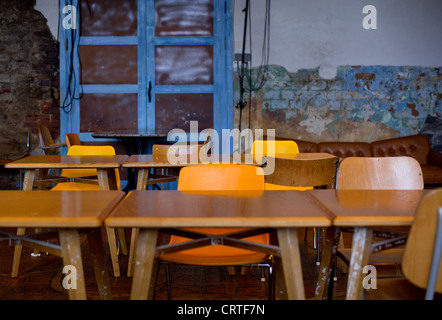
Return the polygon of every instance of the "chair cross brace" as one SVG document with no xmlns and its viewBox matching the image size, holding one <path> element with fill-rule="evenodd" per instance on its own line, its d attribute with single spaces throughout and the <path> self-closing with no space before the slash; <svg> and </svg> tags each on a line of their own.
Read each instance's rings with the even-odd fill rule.
<svg viewBox="0 0 442 320">
<path fill-rule="evenodd" d="M 385 250 L 394 248 L 402 245 L 406 243 L 407 239 L 407 235 L 403 235 L 399 237 L 378 242 L 371 245 L 371 252 L 379 252 Z"/>
<path fill-rule="evenodd" d="M 58 232 L 50 232 L 40 233 L 25 235 L 18 235 L 0 231 L 0 235 L 4 236 L 0 240 L 1 241 L 9 241 L 9 246 L 22 245 L 27 247 L 44 251 L 56 256 L 61 256 L 61 247 L 62 246 L 48 242 L 40 239 L 50 240 L 48 239 L 58 238 Z"/>
<path fill-rule="evenodd" d="M 274 245 L 266 245 L 240 239 L 243 238 L 270 232 L 275 229 L 264 228 L 266 229 L 258 229 L 242 230 L 239 232 L 235 232 L 222 235 L 214 235 L 201 233 L 179 229 L 162 229 L 161 232 L 164 233 L 172 234 L 188 238 L 193 239 L 185 242 L 169 245 L 162 245 L 157 247 L 156 252 L 157 257 L 162 255 L 180 251 L 198 248 L 213 245 L 223 245 L 260 252 L 280 257 L 281 256 L 279 247 Z"/>
</svg>

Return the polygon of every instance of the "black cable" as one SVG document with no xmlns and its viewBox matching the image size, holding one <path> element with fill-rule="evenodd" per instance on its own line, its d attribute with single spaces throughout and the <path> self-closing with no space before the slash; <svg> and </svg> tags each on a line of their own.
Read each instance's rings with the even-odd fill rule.
<svg viewBox="0 0 442 320">
<path fill-rule="evenodd" d="M 80 35 L 77 29 L 71 28 L 71 45 L 69 55 L 69 62 L 68 71 L 69 75 L 67 84 L 66 93 L 62 105 L 59 107 L 66 113 L 70 113 L 72 110 L 74 100 L 80 100 L 83 96 L 83 89 L 80 83 L 80 92 L 78 97 L 75 96 L 77 89 L 77 76 L 73 61 L 74 59 L 74 51 L 75 44 L 77 41 L 77 48 L 76 52 L 79 62 L 79 71 L 81 75 L 81 62 L 79 50 L 79 39 Z M 79 5 L 80 1 L 77 4 L 76 11 L 79 16 L 79 20 L 81 18 Z M 68 102 L 68 96 L 70 99 Z M 79 27 L 77 24 L 77 28 Z"/>
<path fill-rule="evenodd" d="M 270 16 L 271 0 L 266 0 L 265 14 L 264 19 L 264 30 L 261 63 L 257 70 L 255 78 L 253 75 L 253 65 L 252 61 L 253 57 L 252 48 L 253 48 L 252 41 L 252 28 L 251 13 L 249 20 L 249 31 L 250 61 L 250 65 L 249 72 L 244 75 L 247 79 L 248 84 L 248 88 L 244 88 L 249 94 L 248 101 L 244 105 L 249 105 L 249 129 L 251 126 L 251 118 L 252 92 L 261 90 L 265 84 L 267 80 L 266 75 L 268 71 L 270 52 Z M 251 10 L 250 6 L 248 10 Z"/>
</svg>

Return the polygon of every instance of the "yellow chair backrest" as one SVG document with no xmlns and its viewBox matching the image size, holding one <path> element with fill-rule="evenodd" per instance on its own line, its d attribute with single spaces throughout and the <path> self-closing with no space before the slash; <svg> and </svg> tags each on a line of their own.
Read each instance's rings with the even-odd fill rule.
<svg viewBox="0 0 442 320">
<path fill-rule="evenodd" d="M 72 145 L 68 150 L 67 155 L 72 156 L 77 156 L 94 155 L 98 156 L 103 155 L 116 155 L 115 150 L 113 146 L 102 146 L 80 145 Z M 62 177 L 70 177 L 74 178 L 83 177 L 97 176 L 97 169 L 63 169 L 61 173 Z M 116 169 L 116 176 L 118 188 L 120 188 L 120 178 L 118 169 Z"/>
</svg>

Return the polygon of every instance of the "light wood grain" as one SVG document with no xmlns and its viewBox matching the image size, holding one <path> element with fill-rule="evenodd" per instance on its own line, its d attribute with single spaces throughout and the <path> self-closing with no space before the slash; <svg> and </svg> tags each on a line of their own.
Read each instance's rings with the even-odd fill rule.
<svg viewBox="0 0 442 320">
<path fill-rule="evenodd" d="M 337 189 L 389 189 L 402 190 L 423 189 L 424 186 L 421 167 L 417 160 L 411 157 L 353 157 L 346 158 L 340 163 L 337 180 Z"/>
<path fill-rule="evenodd" d="M 85 228 L 98 227 L 102 226 L 103 221 L 117 204 L 124 197 L 124 192 L 120 191 L 110 191 L 106 192 L 100 191 L 32 191 L 28 192 L 20 191 L 0 191 L 0 227 L 15 227 L 68 228 Z"/>
<path fill-rule="evenodd" d="M 39 169 L 52 168 L 56 169 L 61 168 L 119 168 L 121 163 L 128 157 L 125 155 L 103 156 L 78 156 L 56 155 L 31 155 L 31 156 L 9 163 L 4 167 L 14 169 Z"/>
<path fill-rule="evenodd" d="M 137 191 L 132 192 L 106 220 L 106 227 L 152 227 L 156 228 L 171 227 L 177 228 L 186 227 L 282 227 L 315 226 L 327 227 L 331 225 L 330 218 L 312 199 L 302 192 L 269 191 L 261 192 L 239 192 L 220 194 L 221 193 L 202 192 L 197 194 L 178 191 Z"/>
<path fill-rule="evenodd" d="M 247 164 L 254 165 L 262 165 L 261 162 L 254 161 L 253 156 L 248 154 L 228 155 L 209 155 L 203 158 L 199 157 L 195 159 L 194 155 L 187 154 L 186 159 L 174 159 L 177 161 L 169 161 L 174 160 L 173 156 L 170 160 L 166 155 L 157 155 L 154 159 L 152 155 L 142 154 L 144 155 L 132 155 L 122 163 L 122 167 L 135 168 L 141 168 L 145 167 L 149 168 L 160 167 L 182 167 L 192 165 L 215 163 Z"/>
<path fill-rule="evenodd" d="M 332 225 L 339 226 L 410 226 L 412 222 L 417 207 L 422 196 L 429 192 L 426 190 L 310 190 L 305 192 L 310 194 L 334 216 Z"/>
</svg>

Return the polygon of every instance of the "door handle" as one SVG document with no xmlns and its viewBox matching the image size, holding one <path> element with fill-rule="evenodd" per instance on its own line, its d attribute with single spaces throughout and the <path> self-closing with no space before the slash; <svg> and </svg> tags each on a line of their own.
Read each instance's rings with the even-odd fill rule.
<svg viewBox="0 0 442 320">
<path fill-rule="evenodd" d="M 151 81 L 149 81 L 148 90 L 148 102 L 151 103 L 151 102 L 152 94 L 151 96 L 152 86 Z"/>
</svg>

